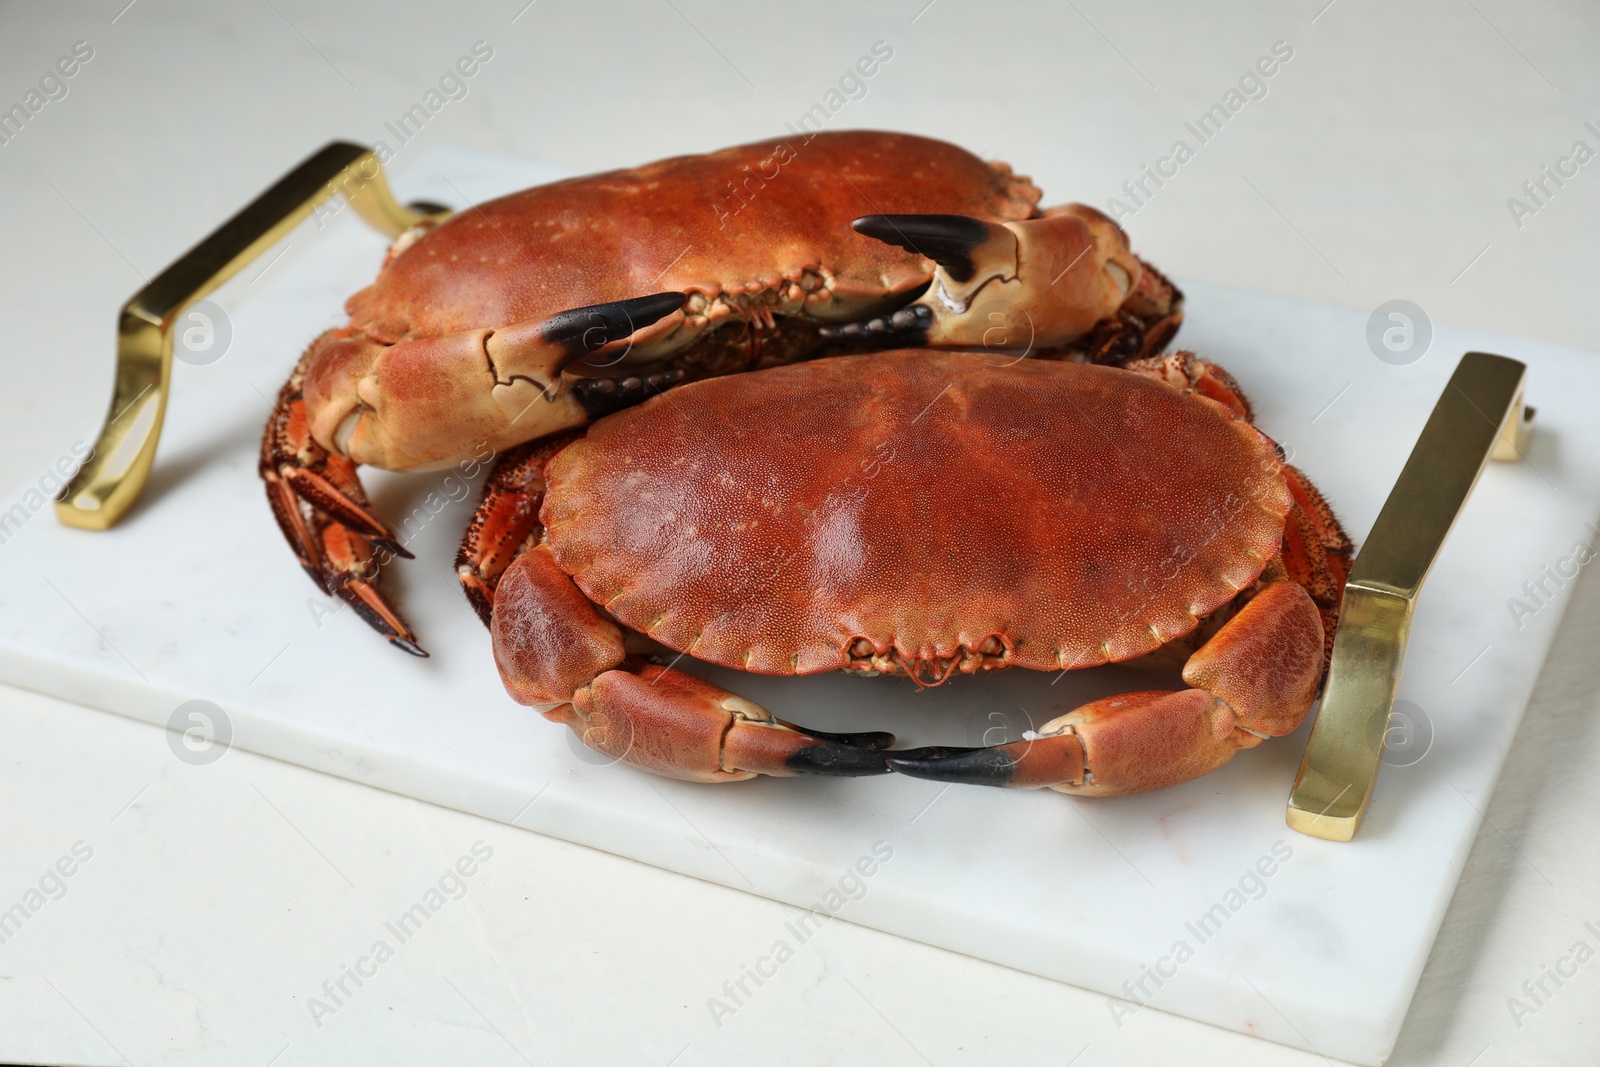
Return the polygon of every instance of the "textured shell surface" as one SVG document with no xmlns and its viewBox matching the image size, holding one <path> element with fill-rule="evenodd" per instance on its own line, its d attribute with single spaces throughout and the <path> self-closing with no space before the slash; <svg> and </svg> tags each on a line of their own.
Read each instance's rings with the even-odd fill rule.
<svg viewBox="0 0 1600 1067">
<path fill-rule="evenodd" d="M 1128 371 L 1073 363 L 1010 359 L 987 353 L 902 351 L 818 361 L 694 383 L 603 420 L 551 462 L 542 514 L 555 557 L 586 595 L 626 625 L 703 660 L 759 673 L 812 673 L 844 667 L 860 638 L 910 659 L 947 657 L 998 636 L 1012 665 L 1043 669 L 1083 667 L 1137 657 L 1181 635 L 1253 583 L 1278 550 L 1291 500 L 1274 443 L 1212 402 Z"/>
</svg>

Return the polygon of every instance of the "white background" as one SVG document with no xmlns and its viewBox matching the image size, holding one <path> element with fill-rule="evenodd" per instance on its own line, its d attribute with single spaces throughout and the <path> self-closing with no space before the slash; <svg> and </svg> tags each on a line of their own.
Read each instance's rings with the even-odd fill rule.
<svg viewBox="0 0 1600 1067">
<path fill-rule="evenodd" d="M 1394 297 L 1416 301 L 1433 317 L 1600 348 L 1595 306 L 1600 160 L 1588 164 L 1518 228 L 1505 201 L 1600 124 L 1600 12 L 1586 5 L 1479 0 L 1403 5 L 1347 0 L 1245 5 L 981 5 L 951 1 L 780 7 L 672 0 L 608 7 L 556 0 L 350 10 L 309 3 L 113 3 L 0 7 L 0 104 L 9 107 L 79 39 L 96 55 L 0 154 L 0 300 L 9 334 L 0 404 L 0 486 L 32 480 L 77 438 L 93 436 L 109 393 L 115 310 L 132 291 L 314 146 L 335 137 L 374 142 L 478 39 L 495 55 L 410 147 L 458 142 L 593 170 L 781 134 L 880 39 L 895 55 L 831 124 L 905 129 L 949 138 L 1034 176 L 1050 202 L 1081 198 L 1102 206 L 1280 39 L 1295 58 L 1127 224 L 1138 251 L 1169 272 L 1370 309 Z M 705 1001 L 771 945 L 794 909 L 235 751 L 204 768 L 178 761 L 162 731 L 20 692 L 0 691 L 0 904 L 7 907 L 80 838 L 95 855 L 0 954 L 0 1058 L 79 1063 L 533 1062 L 1146 1063 L 1302 1064 L 1320 1059 L 1147 1010 L 1116 1028 L 1103 997 L 837 922 L 717 1028 Z M 1517 1027 L 1506 1001 L 1600 924 L 1600 853 L 1596 853 L 1600 594 L 1590 579 L 1579 591 L 1495 796 L 1392 1062 L 1410 1064 L 1594 1063 L 1600 1056 L 1600 962 L 1592 962 Z M 479 838 L 495 850 L 468 889 L 319 1030 L 305 1007 L 381 920 L 400 912 Z M 224 514 L 195 537 L 227 537 L 231 522 L 271 520 Z"/>
</svg>

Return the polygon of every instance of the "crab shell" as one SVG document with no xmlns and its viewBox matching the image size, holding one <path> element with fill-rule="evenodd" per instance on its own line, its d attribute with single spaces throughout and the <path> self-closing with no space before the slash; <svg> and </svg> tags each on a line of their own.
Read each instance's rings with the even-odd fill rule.
<svg viewBox="0 0 1600 1067">
<path fill-rule="evenodd" d="M 844 318 L 929 281 L 933 264 L 892 246 L 864 240 L 848 228 L 849 219 L 872 212 L 942 211 L 1005 220 L 1029 218 L 1042 194 L 1030 181 L 946 142 L 902 134 L 849 130 L 805 141 L 779 139 L 537 186 L 464 211 L 421 234 L 401 238 L 379 278 L 347 302 L 352 325 L 384 343 L 540 319 L 566 309 L 670 290 L 691 293 L 687 320 L 727 317 L 738 302 L 769 293 L 824 318 Z"/>
<path fill-rule="evenodd" d="M 1002 360 L 991 354 L 915 350 L 835 359 L 691 384 L 601 421 L 550 461 L 541 515 L 555 559 L 588 598 L 620 622 L 672 648 L 723 666 L 764 674 L 809 674 L 840 669 L 920 674 L 1019 666 L 1047 671 L 1136 658 L 1186 634 L 1254 583 L 1279 550 L 1292 501 L 1280 455 L 1271 440 L 1214 401 L 1120 369 L 1070 363 Z M 509 691 L 527 703 L 537 694 L 511 648 L 496 648 Z M 503 596 L 495 608 L 497 643 L 518 626 L 519 607 Z"/>
<path fill-rule="evenodd" d="M 962 215 L 1004 223 L 1036 217 L 1040 190 L 1002 163 L 989 163 L 953 145 L 922 137 L 870 131 L 848 131 L 754 144 L 530 188 L 410 231 L 396 241 L 376 282 L 348 300 L 349 326 L 320 337 L 307 358 L 304 394 L 310 436 L 323 448 L 364 464 L 398 470 L 444 466 L 487 449 L 498 450 L 583 422 L 572 399 L 558 394 L 548 357 L 537 343 L 540 323 L 558 312 L 660 292 L 686 293 L 685 307 L 636 332 L 611 366 L 570 371 L 616 375 L 672 359 L 693 378 L 751 368 L 750 352 L 765 352 L 764 363 L 789 362 L 817 347 L 819 325 L 865 319 L 908 301 L 936 275 L 932 260 L 852 232 L 849 220 L 869 213 Z M 1092 209 L 1073 204 L 1061 253 L 1075 260 L 1092 246 L 1099 252 L 1052 292 L 1089 325 L 1113 313 L 1146 273 L 1117 224 Z M 744 343 L 747 334 L 730 323 L 765 332 L 764 348 Z"/>
</svg>

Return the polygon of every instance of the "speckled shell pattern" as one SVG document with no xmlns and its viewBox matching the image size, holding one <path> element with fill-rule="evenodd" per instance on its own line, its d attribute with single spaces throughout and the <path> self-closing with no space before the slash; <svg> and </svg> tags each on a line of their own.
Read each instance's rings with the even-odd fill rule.
<svg viewBox="0 0 1600 1067">
<path fill-rule="evenodd" d="M 849 228 L 850 219 L 870 213 L 957 213 L 1004 222 L 1033 216 L 1041 191 L 1029 181 L 943 141 L 886 132 L 844 131 L 774 140 L 538 186 L 463 211 L 430 230 L 402 238 L 376 282 L 347 301 L 352 326 L 383 344 L 539 320 L 566 309 L 667 291 L 691 293 L 686 315 L 693 317 L 721 294 L 736 296 L 767 290 L 792 291 L 810 313 L 826 318 L 849 314 L 851 307 L 911 290 L 929 280 L 933 264 L 898 248 L 863 238 Z"/>
<path fill-rule="evenodd" d="M 1275 444 L 1215 402 L 1124 370 L 1076 363 L 1002 359 L 991 353 L 903 350 L 866 357 L 844 357 L 693 383 L 601 421 L 550 461 L 542 518 L 555 559 L 586 595 L 625 625 L 703 660 L 762 674 L 812 674 L 847 667 L 862 638 L 878 653 L 931 662 L 1000 643 L 1004 665 L 1052 671 L 1129 660 L 1179 637 L 1253 583 L 1278 552 L 1291 499 Z"/>
</svg>

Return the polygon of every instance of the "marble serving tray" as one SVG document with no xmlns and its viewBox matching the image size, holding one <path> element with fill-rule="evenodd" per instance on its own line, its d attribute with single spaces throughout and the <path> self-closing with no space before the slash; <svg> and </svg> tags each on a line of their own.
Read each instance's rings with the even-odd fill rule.
<svg viewBox="0 0 1600 1067">
<path fill-rule="evenodd" d="M 1265 428 L 1326 493 L 1357 542 L 1366 533 L 1459 355 L 1478 348 L 1525 360 L 1539 426 L 1527 461 L 1489 467 L 1442 554 L 1417 609 L 1394 743 L 1367 820 L 1354 843 L 1314 841 L 1284 827 L 1285 800 L 1310 727 L 1244 754 L 1212 776 L 1155 795 L 1098 801 L 888 778 L 767 780 L 722 787 L 689 786 L 609 765 L 502 692 L 484 632 L 456 588 L 450 560 L 474 499 L 443 473 L 370 476 L 374 501 L 403 528 L 417 560 L 390 569 L 391 587 L 434 656 L 423 662 L 389 648 L 348 610 L 327 604 L 300 572 L 272 521 L 255 474 L 257 438 L 278 385 L 314 333 L 340 320 L 343 298 L 372 277 L 386 243 L 345 210 L 302 225 L 279 260 L 265 260 L 217 295 L 230 337 L 220 360 L 177 368 L 164 438 L 148 492 L 118 528 L 102 534 L 60 527 L 41 497 L 57 482 L 44 472 L 0 506 L 0 680 L 154 723 L 190 726 L 188 701 L 207 701 L 234 745 L 1102 992 L 1118 1025 L 1153 1007 L 1359 1063 L 1381 1063 L 1394 1040 L 1562 612 L 1576 542 L 1592 543 L 1600 488 L 1600 359 L 1550 344 L 1435 324 L 1427 354 L 1404 366 L 1379 360 L 1368 346 L 1366 313 L 1205 285 L 1191 285 L 1181 342 L 1225 364 L 1244 383 Z M 682 661 L 791 719 L 824 729 L 892 729 L 904 744 L 975 744 L 1015 736 L 1092 697 L 1168 683 L 1125 668 L 1056 676 L 1014 671 L 918 692 L 905 680 L 742 676 Z M 396 163 L 399 193 L 459 204 L 558 176 L 549 166 L 447 150 Z M 63 467 L 97 427 L 62 432 Z"/>
</svg>

